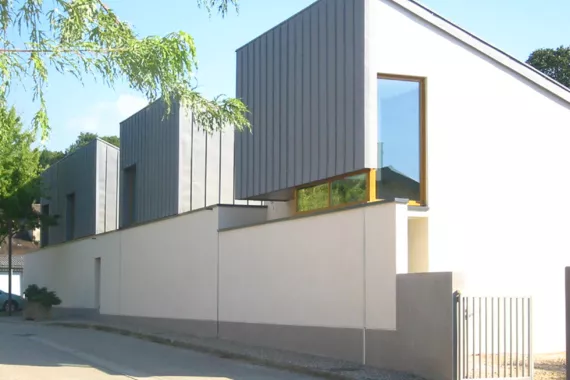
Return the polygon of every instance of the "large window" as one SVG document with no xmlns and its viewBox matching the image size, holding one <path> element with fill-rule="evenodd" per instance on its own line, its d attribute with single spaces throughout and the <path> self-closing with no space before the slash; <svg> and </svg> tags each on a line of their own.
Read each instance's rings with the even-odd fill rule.
<svg viewBox="0 0 570 380">
<path fill-rule="evenodd" d="M 424 136 L 424 108 L 423 103 L 424 81 L 420 78 L 414 78 L 378 76 L 378 160 L 376 176 L 376 199 L 384 199 L 405 198 L 418 203 L 425 203 L 424 178 L 423 180 L 424 152 L 423 144 Z"/>
<path fill-rule="evenodd" d="M 297 212 L 306 212 L 319 210 L 323 209 L 340 207 L 348 205 L 366 202 L 369 200 L 369 171 L 363 173 L 355 174 L 329 180 L 326 182 L 298 189 L 296 194 L 297 208 Z"/>
</svg>

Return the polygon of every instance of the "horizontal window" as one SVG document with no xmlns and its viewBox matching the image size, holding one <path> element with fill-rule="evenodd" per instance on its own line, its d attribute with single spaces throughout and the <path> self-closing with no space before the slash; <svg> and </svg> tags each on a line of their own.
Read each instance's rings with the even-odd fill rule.
<svg viewBox="0 0 570 380">
<path fill-rule="evenodd" d="M 366 202 L 369 200 L 369 190 L 368 188 L 370 172 L 348 175 L 344 177 L 331 179 L 326 182 L 310 186 L 297 189 L 296 194 L 296 200 L 297 212 L 308 212 Z"/>
<path fill-rule="evenodd" d="M 343 178 L 332 182 L 331 189 L 331 205 L 335 206 L 354 203 L 363 202 L 367 200 L 367 173 L 361 174 Z"/>
<path fill-rule="evenodd" d="M 327 183 L 318 185 L 304 188 L 298 190 L 297 195 L 297 211 L 302 212 L 321 209 L 329 207 L 329 184 Z"/>
</svg>

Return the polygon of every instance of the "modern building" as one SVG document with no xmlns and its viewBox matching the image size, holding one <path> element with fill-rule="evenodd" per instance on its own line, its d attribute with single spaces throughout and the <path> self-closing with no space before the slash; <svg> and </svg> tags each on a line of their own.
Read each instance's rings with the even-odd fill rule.
<svg viewBox="0 0 570 380">
<path fill-rule="evenodd" d="M 570 138 L 570 90 L 411 0 L 320 0 L 237 50 L 237 95 L 249 106 L 252 131 L 206 135 L 179 106 L 164 120 L 164 105 L 156 102 L 121 124 L 121 227 L 131 227 L 26 254 L 25 284 L 38 283 L 59 291 L 63 301 L 59 311 L 91 312 L 99 318 L 155 328 L 167 332 L 190 333 L 326 356 L 414 373 L 431 380 L 472 378 L 476 374 L 461 372 L 460 349 L 469 348 L 464 357 L 487 357 L 481 340 L 467 346 L 458 330 L 467 325 L 488 326 L 482 315 L 498 321 L 497 311 L 514 331 L 528 366 L 531 346 L 535 353 L 564 351 L 564 267 L 570 265 L 565 225 L 560 218 L 570 211 L 570 206 L 544 197 L 544 177 L 558 193 L 570 192 L 570 177 L 564 175 L 570 156 L 566 141 Z M 463 297 L 490 295 L 505 302 L 492 311 L 466 307 Z M 156 300 L 184 288 L 183 294 L 157 307 Z M 497 341 L 497 352 L 506 352 L 507 328 Z M 170 266 L 156 265 L 158 256 Z M 144 274 L 152 272 L 153 287 Z"/>
<path fill-rule="evenodd" d="M 218 204 L 260 204 L 260 202 L 234 201 L 234 186 L 233 147 L 234 135 L 231 129 L 208 134 L 196 123 L 191 113 L 176 103 L 172 104 L 170 113 L 167 113 L 166 106 L 162 100 L 158 100 L 139 111 L 121 123 L 120 133 L 121 141 L 121 227 L 148 222 Z"/>
<path fill-rule="evenodd" d="M 237 95 L 249 106 L 253 133 L 236 133 L 236 197 L 284 203 L 280 208 L 283 218 L 385 200 L 406 199 L 409 204 L 407 234 L 408 256 L 405 269 L 410 272 L 450 271 L 464 273 L 464 291 L 535 296 L 536 332 L 535 349 L 542 351 L 564 351 L 564 336 L 550 327 L 563 325 L 563 268 L 570 263 L 564 224 L 559 217 L 570 211 L 566 204 L 550 205 L 540 194 L 545 194 L 543 178 L 549 178 L 550 188 L 563 193 L 570 190 L 570 177 L 561 175 L 570 156 L 566 141 L 570 136 L 570 94 L 569 89 L 412 0 L 320 0 L 237 50 Z M 376 222 L 378 231 L 400 229 L 396 213 Z"/>
<path fill-rule="evenodd" d="M 41 231 L 40 245 L 44 246 L 56 244 L 117 229 L 119 216 L 118 209 L 119 200 L 118 196 L 119 174 L 119 148 L 118 148 L 98 138 L 52 165 L 42 173 L 43 197 L 41 201 L 41 212 L 48 215 L 58 216 L 57 224 Z"/>
</svg>

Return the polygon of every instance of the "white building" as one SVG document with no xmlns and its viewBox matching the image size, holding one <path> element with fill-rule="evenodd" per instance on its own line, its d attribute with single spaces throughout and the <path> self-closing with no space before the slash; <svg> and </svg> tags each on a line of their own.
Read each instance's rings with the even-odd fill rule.
<svg viewBox="0 0 570 380">
<path fill-rule="evenodd" d="M 533 349 L 539 353 L 564 351 L 564 267 L 570 265 L 562 218 L 570 208 L 560 201 L 555 206 L 542 197 L 545 177 L 558 192 L 570 191 L 570 177 L 564 175 L 570 152 L 566 147 L 570 114 L 570 90 L 410 0 L 321 0 L 237 50 L 237 94 L 251 110 L 252 133 L 235 134 L 232 178 L 237 200 L 266 202 L 267 206 L 223 205 L 211 206 L 86 239 L 54 246 L 26 256 L 25 281 L 53 287 L 63 299 L 62 310 L 98 311 L 104 319 L 126 319 L 135 323 L 342 358 L 416 373 L 431 379 L 454 379 L 456 344 L 453 293 L 498 296 L 533 296 Z M 200 178 L 192 179 L 193 188 L 206 189 Z M 202 173 L 208 173 L 208 157 Z"/>
</svg>

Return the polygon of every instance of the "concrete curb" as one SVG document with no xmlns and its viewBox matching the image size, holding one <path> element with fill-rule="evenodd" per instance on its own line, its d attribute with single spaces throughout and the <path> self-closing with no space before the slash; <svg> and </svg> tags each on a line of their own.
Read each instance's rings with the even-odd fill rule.
<svg viewBox="0 0 570 380">
<path fill-rule="evenodd" d="M 249 363 L 291 372 L 334 380 L 350 380 L 353 378 L 328 371 L 305 367 L 293 364 L 280 362 L 275 360 L 257 358 L 251 355 L 241 354 L 228 350 L 223 350 L 172 338 L 166 338 L 152 334 L 136 332 L 131 330 L 110 326 L 96 324 L 86 323 L 56 322 L 48 322 L 47 325 L 57 326 L 70 328 L 89 329 L 127 336 L 164 345 L 180 348 L 187 349 L 209 354 L 225 359 L 245 361 Z"/>
</svg>

